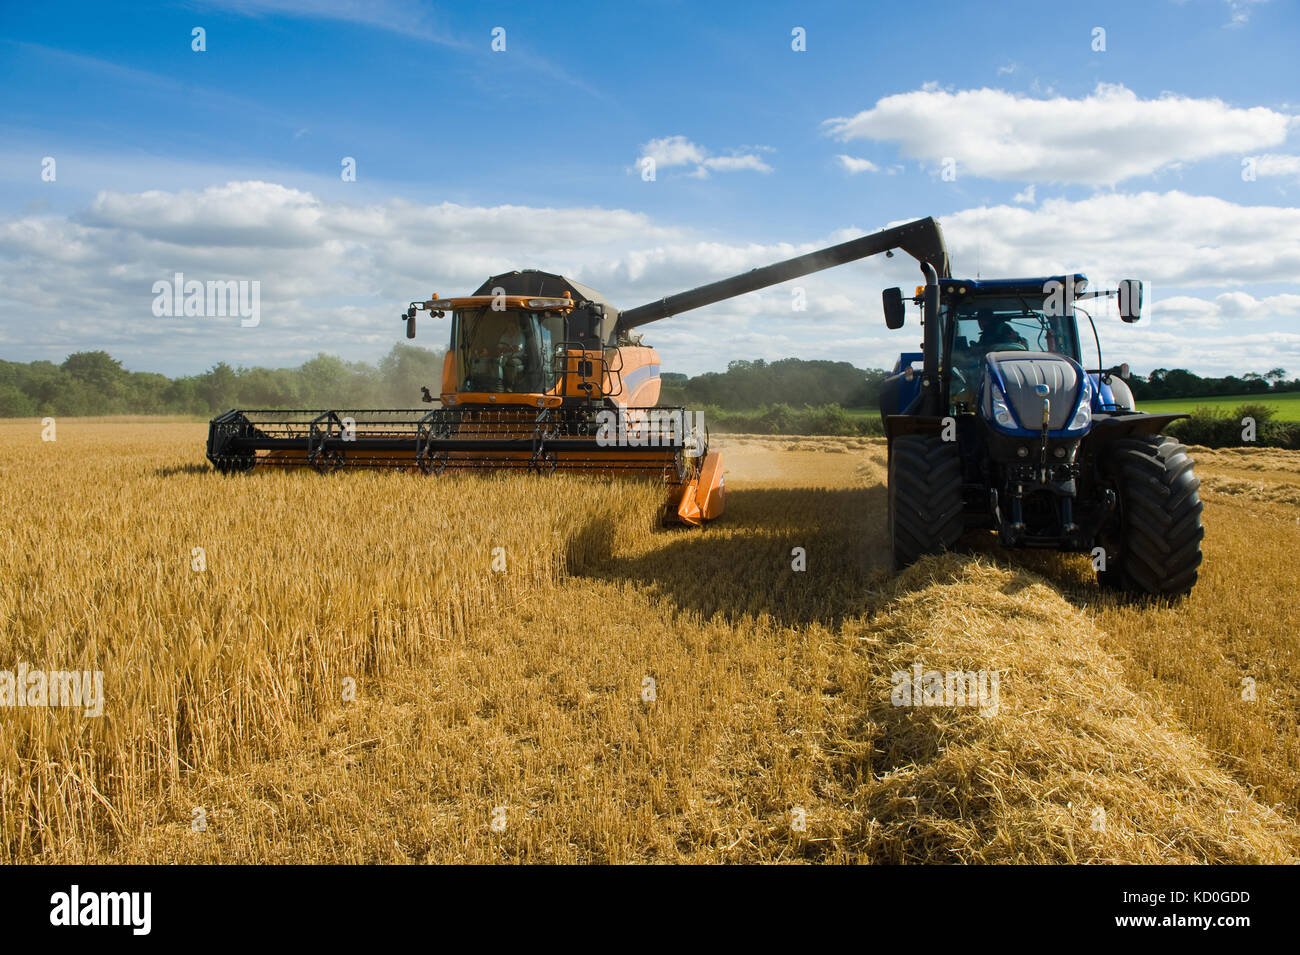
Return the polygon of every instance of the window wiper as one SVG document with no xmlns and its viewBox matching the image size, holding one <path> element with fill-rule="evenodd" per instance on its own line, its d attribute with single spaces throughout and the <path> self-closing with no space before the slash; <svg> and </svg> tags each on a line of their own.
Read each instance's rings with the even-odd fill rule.
<svg viewBox="0 0 1300 955">
<path fill-rule="evenodd" d="M 1025 316 L 1034 317 L 1040 324 L 1039 340 L 1041 346 L 1044 333 L 1050 333 L 1051 330 L 1049 321 L 1043 313 L 1033 310 L 1022 296 L 1018 294 L 1016 296 L 1022 306 Z"/>
<path fill-rule="evenodd" d="M 1045 321 L 1045 316 L 1038 312 L 1030 308 L 1026 300 L 1021 295 L 1017 294 L 1017 298 L 1022 306 L 1023 314 L 1027 316 L 1037 318 L 1040 322 Z"/>
</svg>

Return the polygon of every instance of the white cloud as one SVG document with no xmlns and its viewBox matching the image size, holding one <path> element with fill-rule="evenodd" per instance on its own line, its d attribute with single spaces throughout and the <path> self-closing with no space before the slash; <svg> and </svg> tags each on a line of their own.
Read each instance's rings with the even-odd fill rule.
<svg viewBox="0 0 1300 955">
<path fill-rule="evenodd" d="M 1207 334 L 1190 334 L 1183 328 L 1135 331 L 1140 326 L 1124 326 L 1117 323 L 1102 330 L 1103 362 L 1107 367 L 1126 361 L 1138 374 L 1147 374 L 1152 368 L 1185 368 L 1204 375 L 1241 374 L 1252 371 L 1259 373 L 1280 366 L 1294 371 L 1300 358 L 1300 333 L 1281 331 L 1242 333 L 1221 328 Z"/>
<path fill-rule="evenodd" d="M 75 215 L 48 213 L 0 217 L 0 348 L 8 360 L 61 359 L 72 351 L 104 348 L 134 368 L 192 373 L 221 360 L 243 364 L 293 365 L 323 349 L 351 360 L 374 360 L 403 338 L 397 312 L 411 299 L 473 291 L 491 274 L 515 268 L 538 268 L 573 276 L 625 308 L 861 235 L 886 223 L 860 223 L 795 243 L 728 241 L 622 209 L 426 204 L 396 199 L 367 203 L 340 202 L 275 183 L 239 182 L 194 191 L 102 193 Z M 1300 209 L 1248 206 L 1174 192 L 1100 197 L 1074 202 L 1051 198 L 1032 208 L 1005 205 L 964 210 L 941 218 L 959 277 L 980 269 L 985 277 L 1086 271 L 1096 287 L 1130 275 L 1148 282 L 1148 313 L 1137 326 L 1122 325 L 1098 302 L 1104 350 L 1138 369 L 1181 366 L 1218 373 L 1279 365 L 1300 368 L 1300 336 L 1290 332 L 1300 314 Z M 660 349 L 665 370 L 693 373 L 720 368 L 733 358 L 828 357 L 881 368 L 916 343 L 916 333 L 888 334 L 879 318 L 879 289 L 913 286 L 921 274 L 910 257 L 898 255 L 825 271 L 649 326 L 645 338 Z M 153 318 L 151 284 L 179 272 L 199 281 L 253 279 L 262 282 L 262 324 L 245 330 L 236 320 Z M 421 343 L 441 346 L 447 326 L 425 321 Z M 805 289 L 807 311 L 792 311 L 794 287 Z M 1281 285 L 1263 295 L 1251 283 Z"/>
<path fill-rule="evenodd" d="M 1035 190 L 1036 188 L 1034 184 L 1031 184 L 1023 190 L 1013 196 L 1013 201 L 1017 203 L 1028 204 L 1032 205 L 1035 201 Z"/>
<path fill-rule="evenodd" d="M 748 153 L 747 155 L 719 156 L 705 158 L 702 163 L 706 169 L 723 172 L 742 170 L 749 170 L 768 173 L 773 169 L 757 156 Z"/>
<path fill-rule="evenodd" d="M 72 350 L 105 348 L 135 367 L 194 370 L 219 360 L 290 365 L 324 349 L 352 359 L 377 357 L 397 341 L 395 307 L 432 292 L 472 292 L 488 275 L 515 267 L 533 267 L 598 278 L 616 269 L 610 255 L 647 243 L 685 241 L 682 231 L 657 226 L 644 215 L 615 209 L 462 206 L 450 203 L 427 205 L 398 200 L 360 206 L 326 201 L 313 194 L 266 182 L 241 182 L 198 191 L 103 193 L 77 215 L 36 214 L 0 219 L 0 348 L 10 360 L 59 359 Z M 220 319 L 156 319 L 151 315 L 152 285 L 179 272 L 199 281 L 249 279 L 261 282 L 263 324 L 251 330 Z"/>
<path fill-rule="evenodd" d="M 1300 294 L 1284 293 L 1258 298 L 1246 292 L 1234 291 L 1220 294 L 1211 299 L 1188 296 L 1174 296 L 1153 302 L 1149 311 L 1153 319 L 1157 318 L 1184 326 L 1212 328 L 1223 328 L 1229 323 L 1237 329 L 1244 320 L 1254 323 L 1271 320 L 1284 320 L 1289 324 L 1300 317 Z"/>
<path fill-rule="evenodd" d="M 643 146 L 639 158 L 652 158 L 658 166 L 664 168 L 689 164 L 698 164 L 707 156 L 703 149 L 681 135 L 677 135 L 649 141 Z"/>
<path fill-rule="evenodd" d="M 1181 295 L 1153 302 L 1145 306 L 1146 316 L 1153 321 L 1169 322 L 1183 328 L 1219 328 L 1224 324 L 1218 308 L 1213 300 Z"/>
<path fill-rule="evenodd" d="M 772 172 L 772 168 L 753 152 L 737 152 L 727 155 L 712 155 L 709 151 L 679 134 L 650 141 L 641 147 L 635 171 L 641 171 L 641 161 L 648 158 L 653 160 L 657 169 L 690 166 L 694 167 L 688 175 L 698 178 L 707 178 L 710 171 L 725 172 L 748 170 L 766 173 Z M 751 147 L 757 151 L 766 151 L 768 147 Z"/>
<path fill-rule="evenodd" d="M 255 181 L 236 182 L 198 192 L 171 193 L 155 190 L 134 194 L 100 192 L 83 220 L 89 225 L 125 229 L 140 236 L 165 241 L 178 240 L 191 245 L 243 245 L 252 242 L 264 246 L 285 247 L 311 245 L 315 240 L 322 206 L 311 194 L 272 183 Z"/>
<path fill-rule="evenodd" d="M 840 154 L 835 157 L 849 174 L 858 174 L 864 172 L 875 172 L 879 171 L 879 167 L 874 163 L 869 160 L 850 156 L 844 154 Z"/>
<path fill-rule="evenodd" d="M 1265 177 L 1272 176 L 1293 177 L 1300 178 L 1300 155 L 1278 154 L 1264 154 L 1253 158 L 1255 163 L 1255 175 Z"/>
<path fill-rule="evenodd" d="M 941 218 L 956 270 L 966 270 L 979 254 L 984 275 L 1046 275 L 1078 270 L 1116 277 L 1135 277 L 1168 286 L 1205 287 L 1271 282 L 1294 283 L 1300 275 L 1300 207 L 1240 205 L 1218 198 L 1173 191 L 1164 193 L 1104 194 L 1082 200 L 1046 199 L 1033 209 L 1004 205 L 964 210 Z"/>
<path fill-rule="evenodd" d="M 1292 117 L 1263 107 L 1235 108 L 1217 99 L 1200 99 L 1168 94 L 1155 99 L 1142 99 L 1122 85 L 1100 84 L 1092 94 L 1077 100 L 1066 97 L 1034 98 L 990 88 L 953 92 L 931 88 L 889 96 L 854 116 L 828 119 L 823 125 L 830 135 L 842 141 L 863 139 L 897 143 L 903 156 L 933 163 L 952 156 L 973 176 L 1028 182 L 1112 184 L 1179 164 L 1222 155 L 1241 154 L 1283 143 Z"/>
<path fill-rule="evenodd" d="M 969 275 L 978 259 L 983 276 L 1048 275 L 1080 270 L 1088 275 L 1094 288 L 1113 288 L 1117 278 L 1139 278 L 1146 283 L 1144 314 L 1139 324 L 1125 325 L 1117 320 L 1112 300 L 1097 300 L 1088 308 L 1097 319 L 1106 364 L 1127 361 L 1140 373 L 1155 367 L 1185 367 L 1204 374 L 1228 374 L 1281 366 L 1300 368 L 1300 334 L 1295 331 L 1300 313 L 1300 209 L 1274 206 L 1246 206 L 1211 197 L 1176 192 L 1102 195 L 1079 201 L 1046 199 L 1033 209 L 1008 205 L 964 210 L 941 218 L 957 277 Z M 1262 296 L 1250 289 L 1255 284 L 1289 289 Z M 1084 332 L 1085 356 L 1092 354 L 1091 333 Z M 1205 288 L 1207 296 L 1189 294 Z"/>
<path fill-rule="evenodd" d="M 1229 21 L 1223 26 L 1232 28 L 1244 26 L 1249 20 L 1253 6 L 1268 2 L 1268 0 L 1225 0 L 1229 13 Z"/>
</svg>

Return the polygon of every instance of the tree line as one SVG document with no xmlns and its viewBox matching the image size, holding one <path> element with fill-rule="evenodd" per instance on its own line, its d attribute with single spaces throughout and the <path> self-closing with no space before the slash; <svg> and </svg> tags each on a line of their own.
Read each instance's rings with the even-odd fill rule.
<svg viewBox="0 0 1300 955">
<path fill-rule="evenodd" d="M 1245 395 L 1262 395 L 1274 392 L 1300 391 L 1300 378 L 1288 380 L 1286 369 L 1275 368 L 1263 374 L 1248 372 L 1241 376 L 1203 377 L 1185 369 L 1155 369 L 1148 376 L 1132 375 L 1128 381 L 1136 401 L 1149 400 Z"/>
<path fill-rule="evenodd" d="M 889 373 L 881 369 L 860 369 L 847 362 L 788 358 L 770 362 L 762 360 L 729 362 L 726 372 L 711 372 L 692 377 L 680 374 L 662 374 L 662 404 L 702 405 L 731 410 L 746 410 L 760 408 L 777 403 L 795 406 L 815 406 L 836 405 L 847 408 L 877 408 L 879 387 Z"/>
<path fill-rule="evenodd" d="M 421 385 L 437 393 L 441 385 L 442 352 L 399 343 L 376 364 L 348 362 L 323 353 L 295 368 L 235 368 L 222 361 L 199 375 L 171 378 L 161 374 L 128 371 L 105 351 L 75 352 L 59 365 L 45 360 L 27 363 L 0 361 L 0 417 L 73 416 L 116 414 L 168 414 L 210 416 L 232 408 L 400 408 L 421 406 Z"/>
<path fill-rule="evenodd" d="M 105 351 L 77 352 L 58 365 L 49 361 L 22 363 L 0 360 L 0 417 L 119 414 L 172 414 L 209 416 L 234 407 L 260 408 L 420 407 L 422 385 L 439 392 L 443 352 L 399 343 L 377 363 L 349 362 L 323 353 L 295 368 L 234 367 L 222 361 L 199 375 L 171 378 L 157 373 L 131 372 Z M 783 405 L 792 408 L 876 408 L 885 369 L 861 369 L 846 361 L 787 359 L 730 362 L 726 371 L 696 375 L 664 373 L 661 403 L 743 412 Z M 1205 378 L 1185 369 L 1156 369 L 1146 376 L 1132 375 L 1129 381 L 1137 401 L 1300 391 L 1300 379 L 1288 379 L 1284 368 L 1266 372 Z"/>
</svg>

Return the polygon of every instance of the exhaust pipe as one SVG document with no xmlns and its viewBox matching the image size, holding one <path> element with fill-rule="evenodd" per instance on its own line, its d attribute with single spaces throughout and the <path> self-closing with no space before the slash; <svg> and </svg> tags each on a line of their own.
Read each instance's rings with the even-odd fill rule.
<svg viewBox="0 0 1300 955">
<path fill-rule="evenodd" d="M 923 342 L 923 365 L 921 414 L 936 417 L 941 411 L 939 404 L 940 391 L 938 374 L 940 345 L 938 276 L 936 270 L 928 261 L 922 260 L 919 264 L 926 279 L 923 302 L 924 335 Z"/>
</svg>

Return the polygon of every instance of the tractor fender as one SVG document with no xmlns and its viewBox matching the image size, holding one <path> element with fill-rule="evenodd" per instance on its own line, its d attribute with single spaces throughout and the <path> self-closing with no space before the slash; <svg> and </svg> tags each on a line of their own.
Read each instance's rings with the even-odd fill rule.
<svg viewBox="0 0 1300 955">
<path fill-rule="evenodd" d="M 942 434 L 944 429 L 944 418 L 927 416 L 929 414 L 886 414 L 885 419 L 885 437 L 888 441 L 888 447 L 892 452 L 894 439 L 906 434 Z"/>
<path fill-rule="evenodd" d="M 1177 420 L 1191 417 L 1185 413 L 1156 413 L 1133 412 L 1129 413 L 1099 413 L 1094 415 L 1092 427 L 1084 441 L 1094 453 L 1099 447 L 1119 438 L 1163 433 L 1167 425 Z"/>
<path fill-rule="evenodd" d="M 1093 379 L 1098 381 L 1098 390 L 1102 397 L 1101 407 L 1108 410 L 1131 411 L 1137 410 L 1135 401 L 1131 388 L 1119 376 L 1111 376 L 1108 381 L 1104 376 L 1097 376 Z"/>
<path fill-rule="evenodd" d="M 885 430 L 887 439 L 891 445 L 895 438 L 907 434 L 940 434 L 943 427 L 944 417 L 911 415 L 888 415 L 885 419 Z"/>
</svg>

